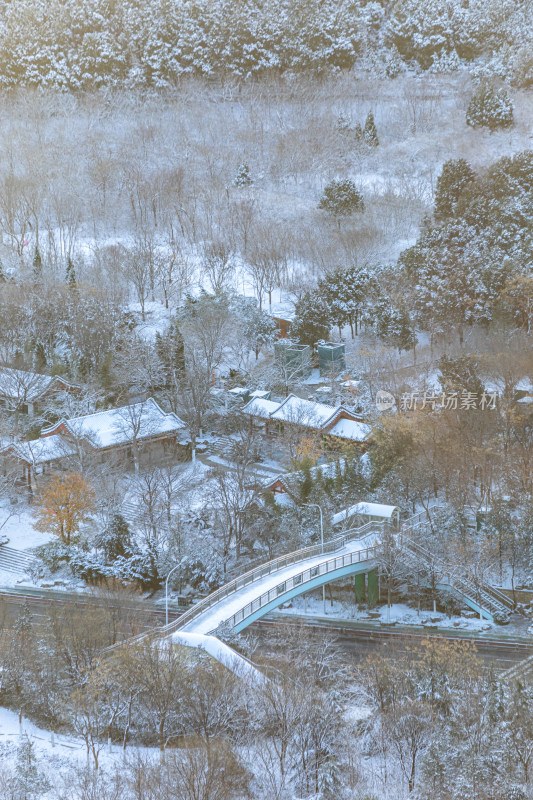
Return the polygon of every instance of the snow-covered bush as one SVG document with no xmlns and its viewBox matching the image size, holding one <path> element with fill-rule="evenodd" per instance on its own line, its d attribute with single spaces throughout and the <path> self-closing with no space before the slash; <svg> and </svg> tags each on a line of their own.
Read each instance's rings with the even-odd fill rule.
<svg viewBox="0 0 533 800">
<path fill-rule="evenodd" d="M 233 185 L 240 188 L 244 187 L 249 186 L 253 183 L 253 179 L 251 178 L 249 166 L 244 163 L 239 166 L 236 175 L 233 181 Z"/>
<path fill-rule="evenodd" d="M 474 94 L 470 100 L 466 114 L 466 124 L 472 127 L 488 127 L 491 131 L 503 127 L 510 127 L 513 123 L 513 105 L 511 99 L 505 89 L 496 90 L 489 86 L 483 84 Z"/>
<path fill-rule="evenodd" d="M 364 200 L 361 194 L 357 189 L 354 182 L 350 179 L 332 180 L 325 188 L 318 205 L 319 209 L 323 210 L 335 217 L 348 216 L 358 212 L 363 212 L 365 207 Z"/>
</svg>

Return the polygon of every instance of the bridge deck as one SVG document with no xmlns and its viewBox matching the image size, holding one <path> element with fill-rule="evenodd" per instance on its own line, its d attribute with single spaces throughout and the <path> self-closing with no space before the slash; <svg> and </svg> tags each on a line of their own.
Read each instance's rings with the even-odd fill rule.
<svg viewBox="0 0 533 800">
<path fill-rule="evenodd" d="M 213 606 L 183 626 L 182 630 L 186 632 L 207 634 L 215 630 L 218 625 L 231 617 L 258 597 L 281 584 L 305 570 L 312 568 L 326 561 L 366 549 L 369 542 L 364 543 L 360 540 L 354 540 L 332 553 L 324 553 L 295 563 L 266 576 L 236 591 Z"/>
</svg>

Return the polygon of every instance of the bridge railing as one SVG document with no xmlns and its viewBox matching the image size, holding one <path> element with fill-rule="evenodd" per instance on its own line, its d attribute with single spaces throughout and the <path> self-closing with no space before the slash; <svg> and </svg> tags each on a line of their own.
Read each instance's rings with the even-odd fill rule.
<svg viewBox="0 0 533 800">
<path fill-rule="evenodd" d="M 349 542 L 355 540 L 363 541 L 368 537 L 379 537 L 389 524 L 385 522 L 370 522 L 360 527 L 350 529 L 339 536 L 325 543 L 315 545 L 295 551 L 285 556 L 279 557 L 250 570 L 209 595 L 186 612 L 177 620 L 167 626 L 163 630 L 169 633 L 181 629 L 190 622 L 224 599 L 250 584 L 260 580 L 268 575 L 317 555 L 332 553 L 342 548 Z M 403 525 L 409 525 L 412 520 L 428 519 L 425 511 L 406 520 Z"/>
<path fill-rule="evenodd" d="M 279 597 L 294 588 L 299 588 L 307 583 L 315 580 L 321 576 L 354 564 L 369 561 L 375 558 L 379 549 L 378 544 L 370 547 L 335 557 L 308 568 L 292 576 L 248 603 L 234 615 L 226 619 L 224 623 L 234 627 Z M 210 631 L 211 635 L 216 631 Z"/>
<path fill-rule="evenodd" d="M 322 554 L 334 553 L 345 546 L 349 541 L 358 540 L 363 540 L 369 535 L 379 536 L 383 528 L 383 523 L 370 522 L 359 528 L 353 529 L 330 541 L 298 550 L 285 556 L 279 557 L 247 572 L 225 585 L 197 603 L 177 620 L 165 627 L 165 631 L 170 633 L 181 628 L 224 599 L 252 583 L 256 582 L 269 575 L 297 563 Z"/>
<path fill-rule="evenodd" d="M 400 545 L 411 551 L 429 563 L 437 563 L 443 574 L 448 573 L 450 585 L 475 601 L 482 600 L 484 604 L 488 606 L 488 610 L 494 610 L 509 609 L 513 608 L 513 603 L 505 594 L 489 584 L 483 582 L 478 585 L 464 576 L 454 575 L 454 566 L 435 556 L 421 545 L 411 539 L 407 535 L 409 528 L 401 531 L 398 541 Z"/>
</svg>

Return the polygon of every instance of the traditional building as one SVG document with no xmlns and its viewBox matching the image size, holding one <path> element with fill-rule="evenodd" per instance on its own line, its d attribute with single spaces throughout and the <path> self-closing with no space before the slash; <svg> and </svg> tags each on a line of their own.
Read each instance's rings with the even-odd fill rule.
<svg viewBox="0 0 533 800">
<path fill-rule="evenodd" d="M 52 376 L 6 367 L 0 367 L 0 406 L 10 411 L 28 414 L 30 416 L 36 414 L 44 401 L 54 394 L 61 391 L 80 392 L 80 387 L 71 383 L 59 376 Z"/>
<path fill-rule="evenodd" d="M 350 441 L 364 446 L 369 441 L 371 434 L 371 427 L 363 422 L 360 416 L 343 406 L 334 407 L 321 403 L 306 400 L 291 394 L 281 403 L 255 398 L 243 407 L 242 413 L 249 417 L 251 426 L 263 428 L 266 433 L 282 433 L 285 427 L 289 427 L 316 432 L 334 444 L 334 440 L 343 441 Z"/>
<path fill-rule="evenodd" d="M 120 454 L 135 460 L 144 450 L 150 459 L 164 456 L 177 447 L 186 447 L 190 440 L 186 431 L 186 425 L 175 413 L 163 411 L 153 398 L 148 398 L 146 401 L 67 420 L 63 419 L 52 426 L 42 431 L 42 437 L 59 435 L 69 441 L 80 443 L 89 450 L 103 458 L 110 454 Z"/>
<path fill-rule="evenodd" d="M 54 425 L 42 431 L 41 438 L 32 441 L 14 442 L 4 445 L 0 451 L 2 470 L 6 474 L 16 468 L 20 469 L 20 475 L 26 484 L 33 486 L 39 476 L 53 469 L 80 469 L 89 462 L 119 464 L 132 462 L 137 466 L 142 463 L 160 463 L 167 458 L 174 458 L 178 455 L 185 455 L 190 441 L 185 424 L 176 414 L 164 412 L 152 397 L 143 402 L 70 419 L 63 419 Z"/>
</svg>

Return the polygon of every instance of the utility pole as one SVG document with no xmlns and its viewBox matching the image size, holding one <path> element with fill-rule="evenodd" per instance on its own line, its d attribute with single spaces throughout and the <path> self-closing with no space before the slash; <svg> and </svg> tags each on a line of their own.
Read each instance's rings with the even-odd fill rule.
<svg viewBox="0 0 533 800">
<path fill-rule="evenodd" d="M 171 569 L 166 578 L 165 585 L 165 624 L 168 625 L 168 583 L 169 579 L 174 572 L 182 565 L 178 564 Z"/>
<path fill-rule="evenodd" d="M 323 514 L 322 509 L 320 505 L 315 503 L 304 503 L 303 506 L 318 508 L 320 515 L 320 522 L 321 544 L 321 553 L 324 554 L 324 545 L 323 522 Z M 325 588 L 325 584 L 322 584 L 322 592 L 323 610 L 323 614 L 326 615 L 326 607 Z"/>
</svg>

